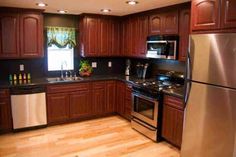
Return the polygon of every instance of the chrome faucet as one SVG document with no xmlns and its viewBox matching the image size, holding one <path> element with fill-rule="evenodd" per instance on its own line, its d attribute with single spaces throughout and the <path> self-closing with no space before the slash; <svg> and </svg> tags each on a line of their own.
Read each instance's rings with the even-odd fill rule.
<svg viewBox="0 0 236 157">
<path fill-rule="evenodd" d="M 64 77 L 63 74 L 63 69 L 64 71 L 63 65 L 67 66 L 67 62 L 65 61 L 64 60 L 61 64 L 61 79 L 65 78 Z"/>
</svg>

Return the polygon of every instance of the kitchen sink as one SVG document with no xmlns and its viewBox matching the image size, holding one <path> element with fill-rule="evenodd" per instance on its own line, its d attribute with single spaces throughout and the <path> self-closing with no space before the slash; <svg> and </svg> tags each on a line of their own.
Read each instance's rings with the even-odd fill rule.
<svg viewBox="0 0 236 157">
<path fill-rule="evenodd" d="M 65 78 L 57 77 L 53 77 L 51 78 L 47 78 L 47 81 L 50 82 L 64 82 L 75 81 L 79 81 L 84 79 L 80 77 L 69 77 Z"/>
</svg>

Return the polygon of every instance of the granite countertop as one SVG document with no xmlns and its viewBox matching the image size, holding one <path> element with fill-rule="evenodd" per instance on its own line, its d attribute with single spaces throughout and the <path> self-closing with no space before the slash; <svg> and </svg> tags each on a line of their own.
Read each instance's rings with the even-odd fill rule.
<svg viewBox="0 0 236 157">
<path fill-rule="evenodd" d="M 184 99 L 184 87 L 183 86 L 181 87 L 170 89 L 164 89 L 163 92 L 165 94 L 171 95 L 179 98 Z"/>
<path fill-rule="evenodd" d="M 133 84 L 137 81 L 140 80 L 133 76 L 117 75 L 93 75 L 89 77 L 82 77 L 82 79 L 71 81 L 48 81 L 46 77 L 45 78 L 41 78 L 33 79 L 30 81 L 29 82 L 23 81 L 19 83 L 18 81 L 17 83 L 11 82 L 11 83 L 7 81 L 0 81 L 0 88 L 9 88 L 23 86 L 43 85 L 58 84 L 66 84 L 73 83 L 86 82 L 93 81 L 112 80 L 118 80 L 123 81 L 127 83 Z M 181 98 L 185 97 L 184 96 L 184 88 L 182 87 L 178 87 L 180 88 L 172 89 L 164 89 L 162 93 L 172 95 Z"/>
</svg>

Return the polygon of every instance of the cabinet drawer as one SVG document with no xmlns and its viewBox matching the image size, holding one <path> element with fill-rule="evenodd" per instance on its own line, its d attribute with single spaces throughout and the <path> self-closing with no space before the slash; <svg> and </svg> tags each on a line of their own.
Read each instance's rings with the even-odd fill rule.
<svg viewBox="0 0 236 157">
<path fill-rule="evenodd" d="M 87 83 L 71 83 L 73 84 L 68 84 L 52 85 L 48 85 L 47 88 L 47 93 L 54 93 L 69 92 L 84 90 L 88 90 L 89 89 L 89 85 L 91 84 Z"/>
<path fill-rule="evenodd" d="M 182 99 L 172 96 L 165 95 L 164 98 L 164 104 L 174 107 L 178 109 L 179 109 L 183 110 L 184 108 L 184 104 Z"/>
<path fill-rule="evenodd" d="M 7 89 L 0 89 L 0 98 L 5 98 L 9 97 L 9 90 Z"/>
</svg>

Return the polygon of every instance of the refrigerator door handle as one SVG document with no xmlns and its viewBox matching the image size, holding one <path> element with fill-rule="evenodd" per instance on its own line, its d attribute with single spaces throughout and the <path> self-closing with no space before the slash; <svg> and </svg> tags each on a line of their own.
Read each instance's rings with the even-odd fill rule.
<svg viewBox="0 0 236 157">
<path fill-rule="evenodd" d="M 191 88 L 191 84 L 192 84 L 190 80 L 187 80 L 186 83 L 185 92 L 184 101 L 185 107 L 186 107 L 188 100 Z"/>
<path fill-rule="evenodd" d="M 191 88 L 191 74 L 192 76 L 191 71 L 191 64 L 190 51 L 188 51 L 187 58 L 187 63 L 186 70 L 187 68 L 186 73 L 186 78 L 185 82 L 186 80 L 185 91 L 184 101 L 185 107 L 186 107 L 189 96 L 189 95 Z"/>
</svg>

